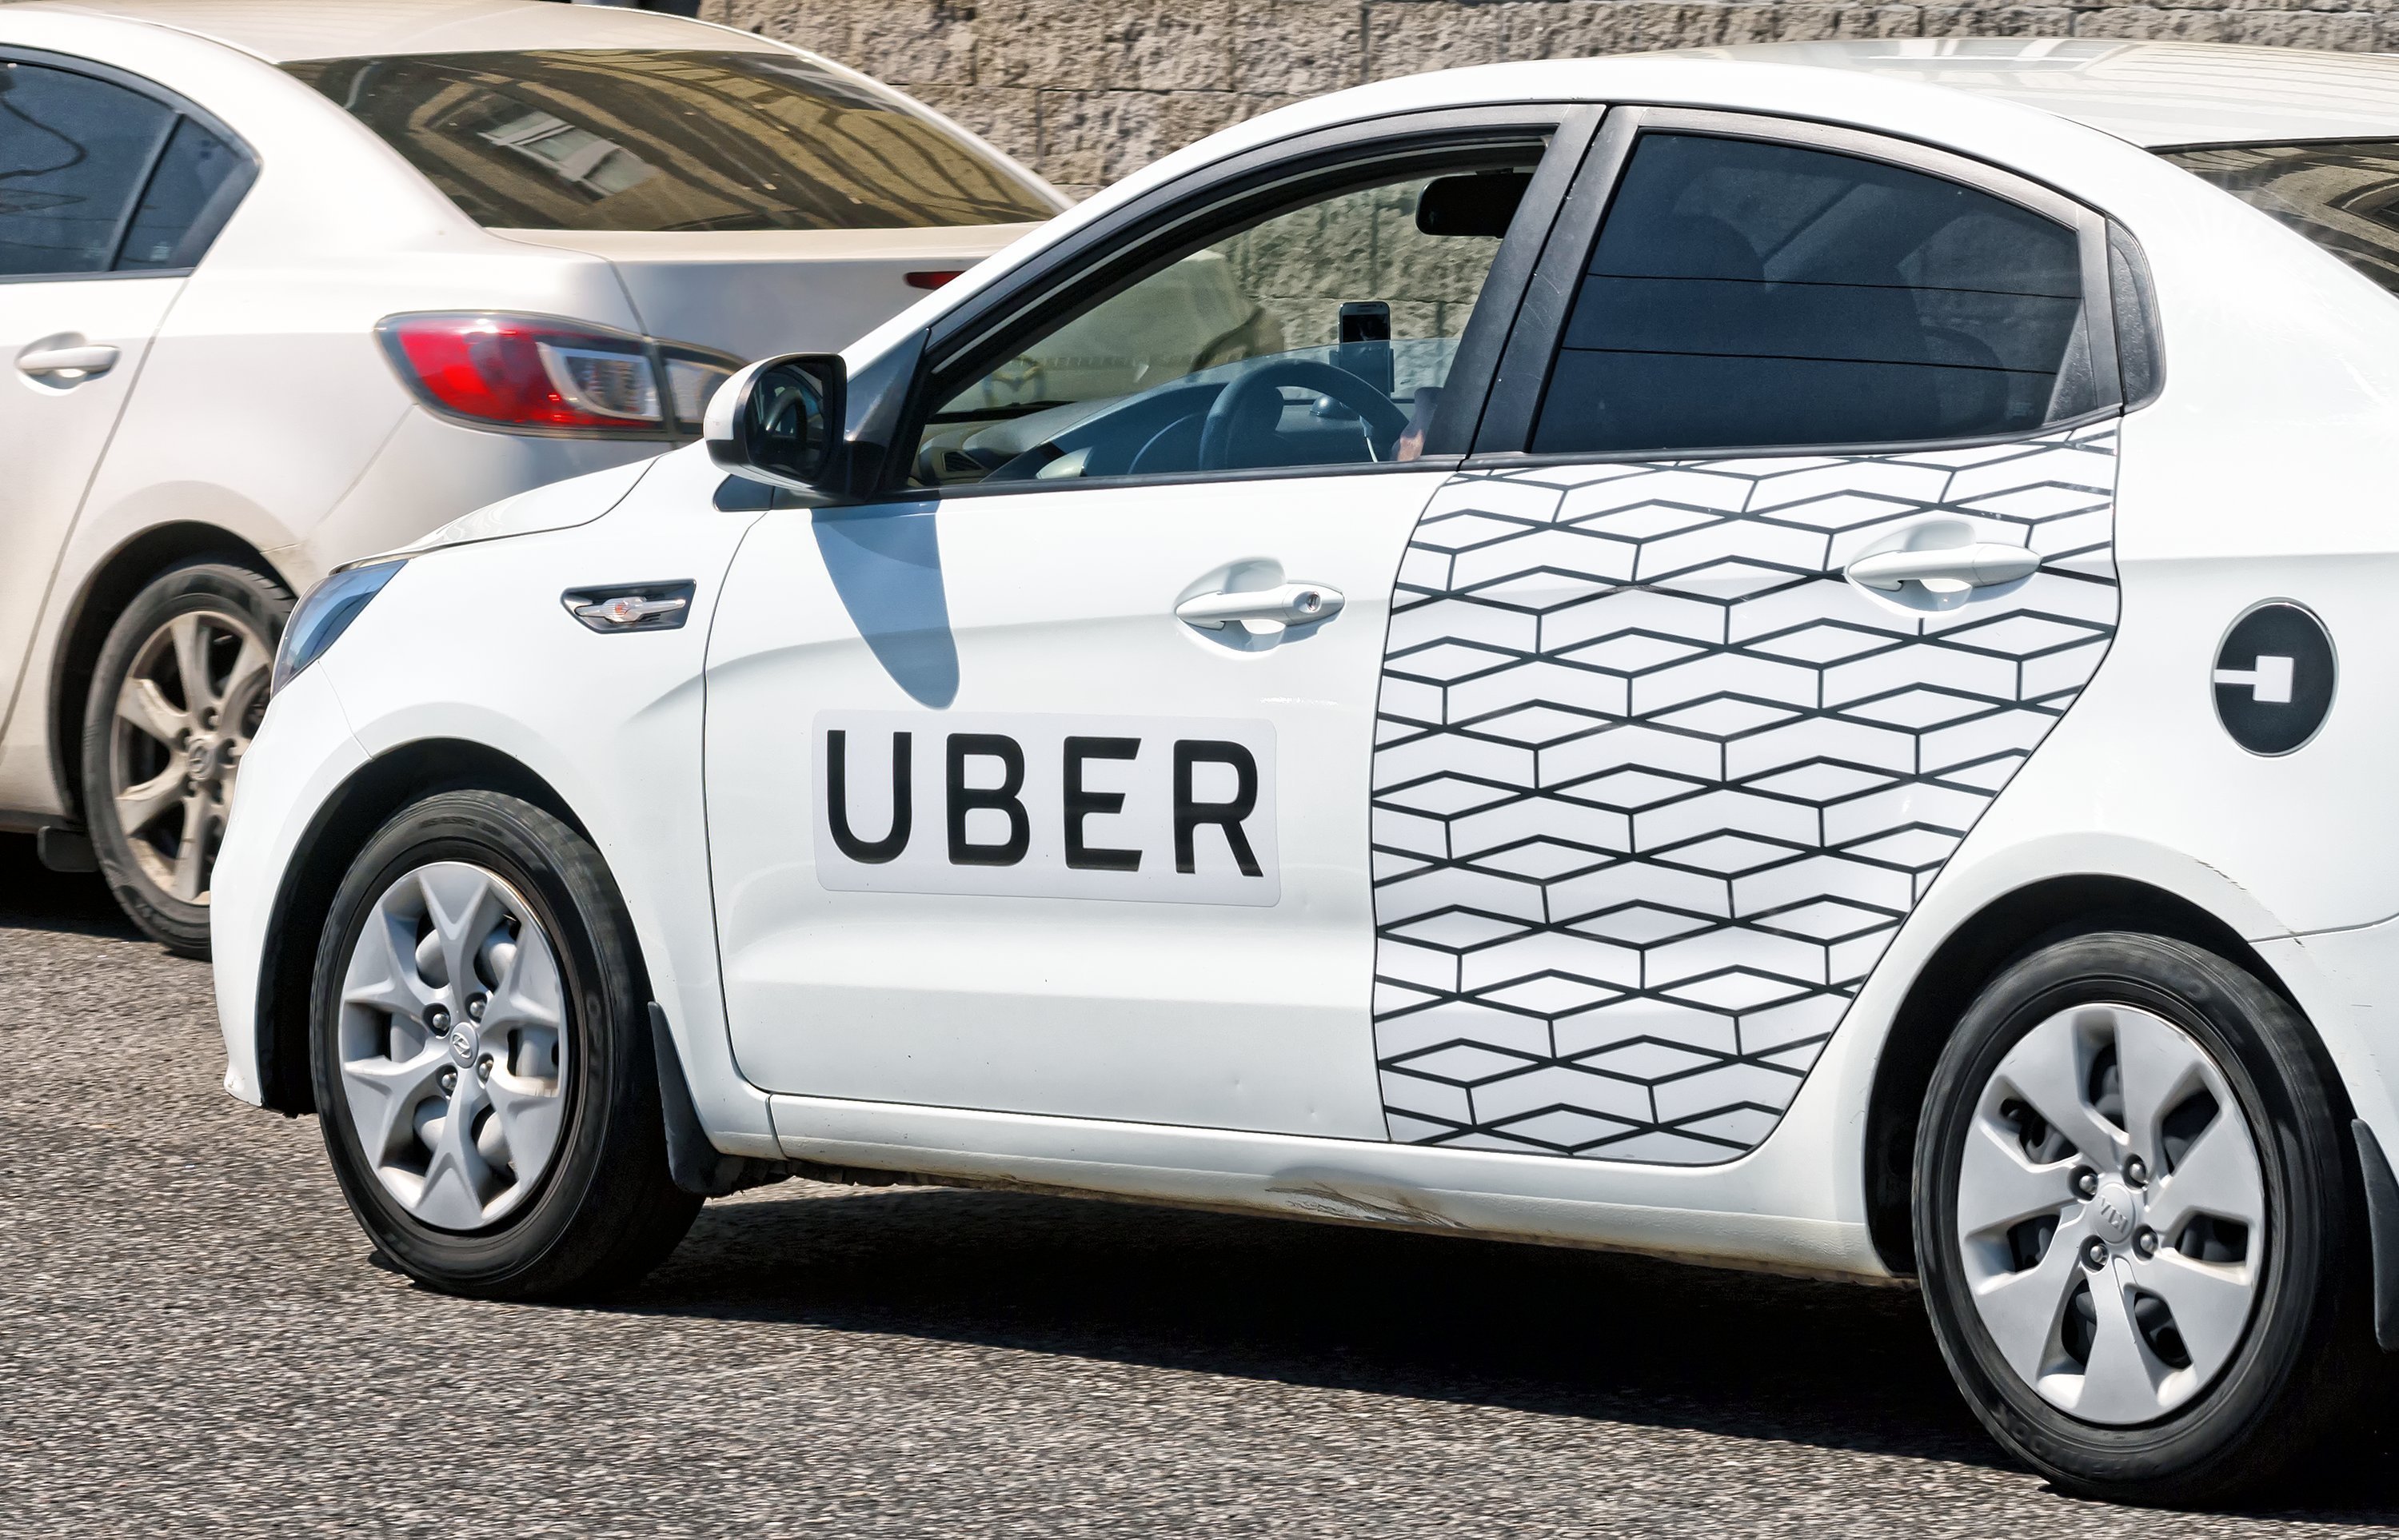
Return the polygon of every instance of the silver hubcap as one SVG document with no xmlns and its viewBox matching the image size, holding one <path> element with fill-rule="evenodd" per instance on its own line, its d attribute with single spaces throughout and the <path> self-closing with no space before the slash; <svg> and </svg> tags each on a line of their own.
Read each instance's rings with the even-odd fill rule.
<svg viewBox="0 0 2399 1540">
<path fill-rule="evenodd" d="M 1980 1319 L 2011 1368 L 2046 1401 L 2084 1421 L 2117 1426 L 2152 1421 L 2198 1395 L 2225 1367 L 2243 1336 L 2260 1282 L 2268 1217 L 2256 1138 L 2216 1062 L 2193 1038 L 2162 1018 L 2129 1006 L 2080 1006 L 2042 1021 L 2005 1056 L 1984 1088 L 1966 1139 L 1955 1205 L 1962 1264 Z"/>
<path fill-rule="evenodd" d="M 361 1152 L 390 1196 L 426 1224 L 464 1232 L 490 1224 L 523 1202 L 554 1155 L 561 1130 L 569 1062 L 563 988 L 552 947 L 522 898 L 495 874 L 461 862 L 437 862 L 408 871 L 378 898 L 352 952 L 343 984 L 338 1036 L 343 1087 Z"/>
<path fill-rule="evenodd" d="M 110 782 L 116 822 L 142 873 L 157 890 L 185 903 L 206 904 L 213 860 L 228 812 L 240 763 L 265 708 L 273 651 L 252 622 L 230 612 L 204 611 L 174 616 L 141 645 L 116 699 L 111 743 Z"/>
</svg>

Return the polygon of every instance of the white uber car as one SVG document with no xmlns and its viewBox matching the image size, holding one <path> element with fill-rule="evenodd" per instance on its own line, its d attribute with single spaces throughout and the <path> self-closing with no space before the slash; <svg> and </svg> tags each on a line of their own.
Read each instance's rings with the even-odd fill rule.
<svg viewBox="0 0 2399 1540">
<path fill-rule="evenodd" d="M 2073 1491 L 2192 1502 L 2254 1488 L 2346 1423 L 2399 1331 L 2399 1114 L 2382 1065 L 2399 1038 L 2399 605 L 2389 467 L 2399 414 L 2399 61 L 2160 46 L 1876 44 L 1755 59 L 1648 58 L 1484 68 L 1380 84 L 1273 113 L 1165 159 L 848 349 L 752 365 L 716 398 L 703 445 L 543 490 L 329 580 L 299 607 L 219 869 L 217 981 L 235 1095 L 320 1121 L 347 1197 L 378 1249 L 437 1288 L 518 1296 L 622 1284 L 672 1247 L 703 1195 L 787 1173 L 889 1172 L 1644 1251 L 1861 1280 L 1917 1277 L 1960 1386 L 2004 1444 Z M 1170 353 L 1211 272 L 1254 304 L 1203 357 Z"/>
<path fill-rule="evenodd" d="M 108 0 L 0 6 L 0 352 L 13 367 L 0 398 L 0 828 L 36 829 L 52 864 L 102 868 L 132 918 L 170 946 L 205 947 L 213 858 L 290 598 L 342 561 L 398 544 L 496 498 L 692 440 L 709 391 L 748 358 L 845 344 L 1064 206 L 1051 189 L 952 123 L 851 72 L 762 37 L 663 16 L 507 0 Z"/>
</svg>

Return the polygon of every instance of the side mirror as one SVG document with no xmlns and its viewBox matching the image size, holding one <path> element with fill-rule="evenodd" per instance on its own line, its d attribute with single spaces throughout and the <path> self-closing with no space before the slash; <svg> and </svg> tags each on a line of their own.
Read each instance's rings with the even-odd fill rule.
<svg viewBox="0 0 2399 1540">
<path fill-rule="evenodd" d="M 843 358 L 833 354 L 798 354 L 763 360 L 736 373 L 712 396 L 705 414 L 703 434 L 712 461 L 735 476 L 802 493 L 836 495 L 840 493 L 847 377 Z"/>
</svg>

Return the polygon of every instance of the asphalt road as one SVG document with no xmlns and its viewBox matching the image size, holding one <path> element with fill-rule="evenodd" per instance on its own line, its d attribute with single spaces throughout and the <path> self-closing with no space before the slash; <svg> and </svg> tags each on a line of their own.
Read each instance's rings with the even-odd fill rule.
<svg viewBox="0 0 2399 1540">
<path fill-rule="evenodd" d="M 1584 1253 L 1009 1195 L 783 1184 L 709 1206 L 670 1265 L 605 1308 L 506 1305 L 444 1299 L 380 1268 L 341 1205 L 312 1122 L 260 1114 L 227 1098 L 206 970 L 133 938 L 93 882 L 41 873 L 21 839 L 0 844 L 0 1534 L 717 1535 L 1791 1534 L 2025 1536 L 2363 1533 L 2399 1521 L 2399 1458 L 2385 1440 L 2304 1514 L 2173 1519 L 2065 1500 L 1999 1457 L 1953 1395 L 1911 1293 L 1777 1280 Z"/>
</svg>

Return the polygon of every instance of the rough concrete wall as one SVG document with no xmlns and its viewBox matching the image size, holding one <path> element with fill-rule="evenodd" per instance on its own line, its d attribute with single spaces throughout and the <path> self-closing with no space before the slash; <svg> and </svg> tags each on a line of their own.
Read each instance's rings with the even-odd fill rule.
<svg viewBox="0 0 2399 1540">
<path fill-rule="evenodd" d="M 2217 0 L 2217 4 L 1845 5 L 1745 0 L 1689 4 L 1666 0 L 702 0 L 702 16 L 792 40 L 907 89 L 985 135 L 1071 192 L 1084 194 L 1213 130 L 1290 101 L 1376 78 L 1494 61 L 1580 56 L 1715 43 L 1873 35 L 2025 35 L 2169 38 L 2358 50 L 2399 47 L 2399 0 L 2383 10 L 2350 0 Z"/>
</svg>

